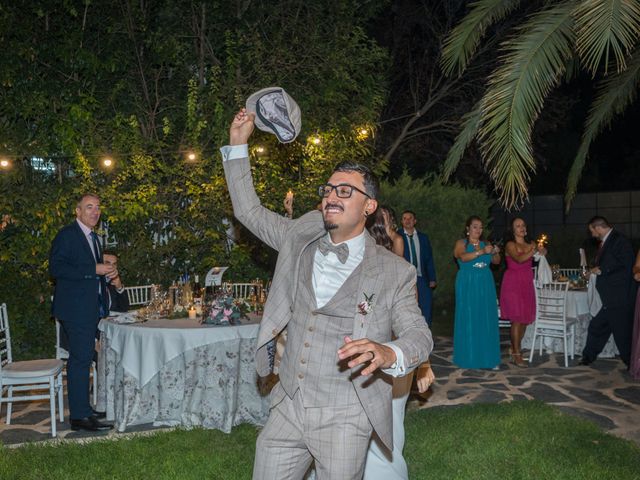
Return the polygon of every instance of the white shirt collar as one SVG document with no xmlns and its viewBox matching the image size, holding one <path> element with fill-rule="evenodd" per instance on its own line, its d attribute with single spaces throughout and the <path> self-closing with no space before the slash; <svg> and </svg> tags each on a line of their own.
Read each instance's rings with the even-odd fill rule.
<svg viewBox="0 0 640 480">
<path fill-rule="evenodd" d="M 78 219 L 76 219 L 77 222 L 85 236 L 89 236 L 93 230 L 84 224 Z"/>
</svg>

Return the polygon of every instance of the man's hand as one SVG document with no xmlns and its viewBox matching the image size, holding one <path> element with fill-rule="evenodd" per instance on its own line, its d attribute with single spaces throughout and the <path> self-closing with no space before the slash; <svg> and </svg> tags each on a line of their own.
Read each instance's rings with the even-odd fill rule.
<svg viewBox="0 0 640 480">
<path fill-rule="evenodd" d="M 293 217 L 293 196 L 294 196 L 292 191 L 288 191 L 283 202 L 284 208 L 287 214 L 288 218 L 292 219 Z"/>
<path fill-rule="evenodd" d="M 416 382 L 418 389 L 419 393 L 423 393 L 428 390 L 431 384 L 433 384 L 435 380 L 435 376 L 433 371 L 429 363 L 425 362 L 418 367 L 416 371 Z"/>
<path fill-rule="evenodd" d="M 592 269 L 591 267 L 590 273 L 598 275 L 602 274 L 601 273 L 600 267 L 593 267 Z"/>
<path fill-rule="evenodd" d="M 229 134 L 230 132 L 230 145 L 240 145 L 247 144 L 255 126 L 254 122 L 255 114 L 247 112 L 245 108 L 242 108 L 235 116 L 231 124 Z"/>
<path fill-rule="evenodd" d="M 369 375 L 379 368 L 390 368 L 396 361 L 396 355 L 393 349 L 389 347 L 365 338 L 353 341 L 348 335 L 345 339 L 345 343 L 338 351 L 338 357 L 342 360 L 352 358 L 348 363 L 349 368 L 355 367 L 361 364 L 368 363 L 368 366 L 361 371 L 361 375 Z"/>
<path fill-rule="evenodd" d="M 120 290 L 123 286 L 121 279 L 119 276 L 119 272 L 116 270 L 110 274 L 106 275 L 107 280 L 118 290 Z"/>
<path fill-rule="evenodd" d="M 117 271 L 112 265 L 108 264 L 101 263 L 97 263 L 96 266 L 96 274 L 99 275 L 110 275 Z"/>
</svg>

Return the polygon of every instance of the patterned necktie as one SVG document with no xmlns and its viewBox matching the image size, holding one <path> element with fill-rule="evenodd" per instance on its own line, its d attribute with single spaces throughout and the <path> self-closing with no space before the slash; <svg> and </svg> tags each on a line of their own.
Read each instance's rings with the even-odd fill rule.
<svg viewBox="0 0 640 480">
<path fill-rule="evenodd" d="M 413 239 L 414 235 L 412 234 L 408 234 L 408 238 L 410 249 L 412 263 L 416 269 L 418 268 L 417 257 L 417 255 L 414 241 Z"/>
<path fill-rule="evenodd" d="M 102 256 L 98 241 L 98 237 L 96 233 L 92 231 L 90 234 L 92 239 L 93 246 L 95 258 L 97 263 L 103 263 L 102 260 Z"/>
<path fill-rule="evenodd" d="M 106 285 L 106 280 L 104 276 L 99 276 L 98 302 L 99 306 L 99 317 L 102 318 L 108 315 L 109 308 L 108 304 L 111 302 L 105 302 L 108 298 L 107 286 Z M 90 235 L 91 235 L 95 257 L 96 257 L 96 263 L 103 263 L 102 254 L 98 241 L 98 237 L 96 233 L 92 231 Z"/>
<path fill-rule="evenodd" d="M 342 243 L 338 245 L 335 245 L 330 242 L 327 236 L 323 236 L 319 241 L 318 248 L 325 257 L 329 252 L 333 252 L 338 258 L 343 265 L 347 260 L 349 255 L 349 251 L 347 243 Z"/>
<path fill-rule="evenodd" d="M 600 241 L 598 245 L 598 247 L 595 259 L 595 266 L 599 266 L 600 259 L 603 247 L 604 242 L 602 241 Z"/>
</svg>

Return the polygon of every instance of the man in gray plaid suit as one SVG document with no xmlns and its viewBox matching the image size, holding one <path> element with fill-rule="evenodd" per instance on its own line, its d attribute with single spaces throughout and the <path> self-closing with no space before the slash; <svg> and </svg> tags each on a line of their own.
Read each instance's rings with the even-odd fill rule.
<svg viewBox="0 0 640 480">
<path fill-rule="evenodd" d="M 426 360 L 433 347 L 431 333 L 422 316 L 415 295 L 416 271 L 412 265 L 376 244 L 365 228 L 365 219 L 377 209 L 377 181 L 367 167 L 353 163 L 340 164 L 325 185 L 319 187 L 323 211 L 312 211 L 293 221 L 262 207 L 254 189 L 248 156 L 248 140 L 254 128 L 254 114 L 241 109 L 230 126 L 230 145 L 222 148 L 224 170 L 236 217 L 252 232 L 279 253 L 269 296 L 266 304 L 257 342 L 256 367 L 261 376 L 269 375 L 273 363 L 269 355 L 274 338 L 286 328 L 288 339 L 279 369 L 279 382 L 272 391 L 270 416 L 257 441 L 253 478 L 266 480 L 301 479 L 313 460 L 318 479 L 361 479 L 369 440 L 374 430 L 386 446 L 392 449 L 391 376 L 402 376 Z"/>
</svg>

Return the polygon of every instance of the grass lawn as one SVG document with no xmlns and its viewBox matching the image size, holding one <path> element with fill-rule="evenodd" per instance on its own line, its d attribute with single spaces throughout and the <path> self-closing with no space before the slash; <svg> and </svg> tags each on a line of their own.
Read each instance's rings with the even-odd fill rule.
<svg viewBox="0 0 640 480">
<path fill-rule="evenodd" d="M 640 448 L 633 443 L 606 434 L 590 422 L 566 415 L 539 402 L 527 401 L 495 405 L 472 405 L 453 408 L 436 408 L 410 412 L 407 417 L 407 439 L 405 452 L 410 469 L 410 479 L 416 479 L 638 479 L 640 475 Z M 0 475 L 1 479 L 127 479 L 250 479 L 257 428 L 243 424 L 228 435 L 212 430 L 180 430 L 143 437 L 110 441 L 97 441 L 86 444 L 31 445 L 15 449 L 0 448 Z"/>
</svg>

